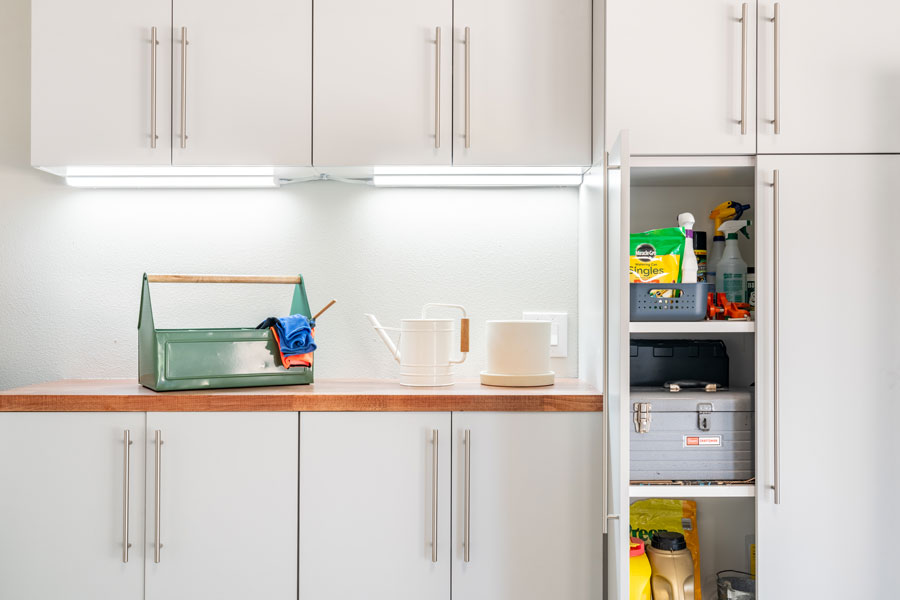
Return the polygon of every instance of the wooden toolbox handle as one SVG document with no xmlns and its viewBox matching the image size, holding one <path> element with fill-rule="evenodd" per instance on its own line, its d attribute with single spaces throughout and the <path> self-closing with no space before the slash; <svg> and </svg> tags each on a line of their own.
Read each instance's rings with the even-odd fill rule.
<svg viewBox="0 0 900 600">
<path fill-rule="evenodd" d="M 180 275 L 170 274 L 148 274 L 147 277 L 148 282 L 171 283 L 236 283 L 259 284 L 301 284 L 303 279 L 299 276 L 266 276 L 244 275 L 209 275 L 187 274 Z"/>
</svg>

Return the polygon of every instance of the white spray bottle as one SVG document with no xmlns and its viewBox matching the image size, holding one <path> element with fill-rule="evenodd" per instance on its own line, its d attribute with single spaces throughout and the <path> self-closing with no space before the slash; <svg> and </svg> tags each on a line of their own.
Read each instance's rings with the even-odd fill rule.
<svg viewBox="0 0 900 600">
<path fill-rule="evenodd" d="M 682 283 L 697 283 L 698 264 L 694 250 L 693 241 L 693 228 L 695 221 L 693 213 L 682 213 L 677 216 L 678 222 L 678 226 L 685 228 L 686 240 L 682 265 Z"/>
<path fill-rule="evenodd" d="M 734 220 L 724 222 L 719 229 L 726 237 L 725 248 L 723 254 L 716 267 L 716 294 L 724 293 L 728 302 L 746 302 L 746 292 L 747 264 L 742 258 L 738 244 L 737 232 L 740 231 L 749 238 L 746 228 L 752 222 L 745 220 Z"/>
</svg>

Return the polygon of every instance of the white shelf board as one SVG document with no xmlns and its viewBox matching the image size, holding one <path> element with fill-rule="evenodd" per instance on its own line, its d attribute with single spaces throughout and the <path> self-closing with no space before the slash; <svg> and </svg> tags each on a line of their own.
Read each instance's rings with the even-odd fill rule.
<svg viewBox="0 0 900 600">
<path fill-rule="evenodd" d="M 740 484 L 738 485 L 629 485 L 629 495 L 632 499 L 655 498 L 712 498 L 755 497 L 755 484 Z"/>
<path fill-rule="evenodd" d="M 724 320 L 722 321 L 665 322 L 630 322 L 629 332 L 634 333 L 755 333 L 755 321 L 734 320 L 730 321 Z"/>
</svg>

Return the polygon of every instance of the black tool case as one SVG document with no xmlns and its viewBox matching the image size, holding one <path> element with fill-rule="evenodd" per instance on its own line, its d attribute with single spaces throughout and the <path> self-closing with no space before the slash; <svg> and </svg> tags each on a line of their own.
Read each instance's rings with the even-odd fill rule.
<svg viewBox="0 0 900 600">
<path fill-rule="evenodd" d="M 660 387 L 672 382 L 691 382 L 702 385 L 682 385 L 682 387 L 703 387 L 707 384 L 714 384 L 718 388 L 727 388 L 729 384 L 729 360 L 724 341 L 720 340 L 650 339 L 632 339 L 630 349 L 630 383 L 632 387 Z"/>
</svg>

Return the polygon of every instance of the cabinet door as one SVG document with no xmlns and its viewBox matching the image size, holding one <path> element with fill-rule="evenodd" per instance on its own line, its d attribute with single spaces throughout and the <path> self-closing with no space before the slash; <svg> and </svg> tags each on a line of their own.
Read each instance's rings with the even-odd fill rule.
<svg viewBox="0 0 900 600">
<path fill-rule="evenodd" d="M 74 165 L 169 165 L 170 161 L 171 0 L 147 0 L 140 2 L 123 2 L 119 0 L 32 0 L 31 97 L 31 163 L 41 167 L 58 167 Z M 156 148 L 151 143 L 155 52 Z M 158 45 L 152 46 L 152 28 L 156 28 Z"/>
<path fill-rule="evenodd" d="M 302 413 L 300 420 L 300 521 L 299 596 L 307 600 L 341 599 L 446 600 L 450 598 L 450 413 Z M 438 443 L 435 451 L 435 431 Z"/>
<path fill-rule="evenodd" d="M 897 74 L 900 70 L 900 46 L 897 42 L 897 23 L 900 18 L 900 3 L 889 0 L 872 0 L 861 2 L 844 2 L 813 0 L 761 0 L 759 4 L 758 147 L 760 153 L 900 153 L 900 91 L 897 86 Z M 774 130 L 777 110 L 780 131 Z"/>
<path fill-rule="evenodd" d="M 20 600 L 117 598 L 136 600 L 143 599 L 143 517 L 144 413 L 0 413 L 0 597 Z M 133 443 L 126 447 L 126 431 Z M 126 556 L 125 543 L 133 544 Z"/>
<path fill-rule="evenodd" d="M 603 391 L 605 426 L 604 458 L 607 467 L 605 513 L 602 518 L 607 519 L 607 568 L 606 597 L 611 600 L 627 600 L 629 596 L 629 544 L 630 540 L 629 507 L 630 460 L 629 359 L 630 354 L 628 265 L 629 259 L 629 234 L 631 230 L 629 130 L 620 132 L 609 154 L 606 175 L 607 196 L 606 209 L 606 289 L 604 358 L 605 362 Z"/>
<path fill-rule="evenodd" d="M 755 107 L 756 55 L 756 0 L 742 3 L 736 0 L 641 0 L 607 0 L 606 131 L 616 133 L 624 128 L 630 130 L 632 154 L 652 155 L 707 154 L 754 154 L 756 148 Z M 747 12 L 747 21 L 742 20 L 744 6 Z M 608 137 L 610 148 L 615 138 Z"/>
<path fill-rule="evenodd" d="M 448 0 L 395 0 L 388 4 L 363 0 L 332 0 L 317 4 L 314 16 L 314 161 L 317 166 L 376 165 L 449 165 L 451 161 L 452 72 L 452 2 Z M 441 45 L 437 44 L 438 28 Z"/>
<path fill-rule="evenodd" d="M 603 453 L 601 413 L 465 413 L 453 413 L 453 561 L 452 594 L 453 600 L 544 600 L 548 598 L 583 600 L 602 598 L 602 553 L 601 477 Z"/>
<path fill-rule="evenodd" d="M 311 165 L 311 105 L 312 61 L 311 0 L 257 0 L 251 3 L 210 0 L 175 0 L 173 6 L 173 112 L 172 131 L 173 165 Z M 187 45 L 183 44 L 185 29 Z"/>
<path fill-rule="evenodd" d="M 149 413 L 147 421 L 147 491 L 146 596 L 148 600 L 186 600 L 198 598 L 296 600 L 298 413 L 253 413 Z M 156 448 L 157 431 L 162 443 Z M 157 559 L 156 540 L 161 544 Z"/>
<path fill-rule="evenodd" d="M 880 543 L 900 495 L 900 464 L 896 442 L 896 427 L 900 414 L 896 382 L 900 369 L 900 325 L 893 315 L 900 292 L 900 280 L 895 276 L 900 254 L 895 228 L 900 216 L 896 190 L 900 189 L 900 156 L 761 156 L 758 165 L 758 220 L 769 252 L 759 254 L 765 262 L 758 273 L 778 273 L 757 283 L 758 378 L 757 399 L 759 442 L 757 452 L 758 578 L 759 598 L 895 598 L 895 581 L 884 572 L 900 562 L 900 549 L 890 542 Z M 798 540 L 827 544 L 829 536 L 839 541 L 839 551 L 796 552 Z M 772 188 L 776 170 L 778 185 Z M 822 574 L 853 574 L 847 577 Z"/>
<path fill-rule="evenodd" d="M 590 165 L 591 158 L 591 0 L 455 0 L 454 5 L 454 116 L 453 161 L 455 165 Z"/>
</svg>

